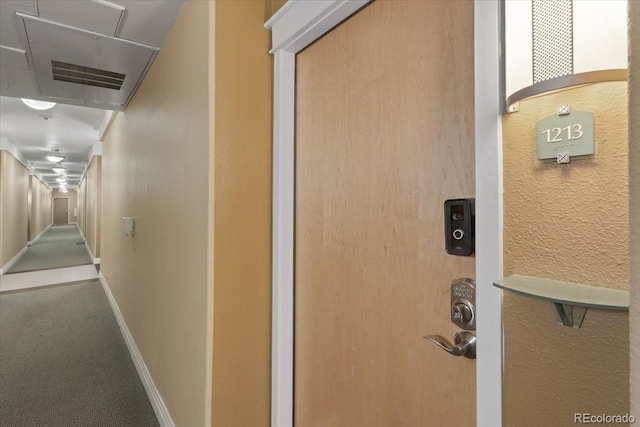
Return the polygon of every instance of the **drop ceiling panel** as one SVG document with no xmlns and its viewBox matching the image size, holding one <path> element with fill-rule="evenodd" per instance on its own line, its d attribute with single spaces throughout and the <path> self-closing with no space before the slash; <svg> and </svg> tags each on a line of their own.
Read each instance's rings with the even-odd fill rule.
<svg viewBox="0 0 640 427">
<path fill-rule="evenodd" d="M 85 31 L 57 24 L 26 15 L 18 15 L 24 22 L 25 33 L 29 43 L 34 67 L 40 91 L 44 97 L 56 99 L 82 99 L 86 105 L 121 110 L 127 103 L 156 54 L 157 49 L 141 44 L 107 36 L 101 36 Z M 120 90 L 63 81 L 53 79 L 52 63 L 60 62 L 126 75 Z"/>
<path fill-rule="evenodd" d="M 163 40 L 172 25 L 184 3 L 184 0 L 157 0 L 151 1 L 129 0 L 111 0 L 111 3 L 124 7 L 127 11 L 117 36 L 130 40 L 153 46 L 160 47 Z"/>
<path fill-rule="evenodd" d="M 36 4 L 36 0 L 0 0 L 0 19 L 1 23 L 0 28 L 0 44 L 10 47 L 26 49 L 22 42 L 19 35 L 19 30 L 18 21 L 15 16 L 15 12 L 20 12 L 32 15 L 37 15 Z"/>
<path fill-rule="evenodd" d="M 103 1 L 97 0 L 88 1 L 68 0 L 38 0 L 38 16 L 47 20 L 96 33 L 115 37 L 119 23 L 125 11 L 124 7 Z"/>
<path fill-rule="evenodd" d="M 32 99 L 37 99 L 41 96 L 36 84 L 35 83 L 35 75 L 31 72 L 16 68 L 0 66 L 0 96 L 21 97 Z"/>
<path fill-rule="evenodd" d="M 19 69 L 24 70 L 29 70 L 26 53 L 24 50 L 4 46 L 0 46 L 0 63 L 2 67 L 6 67 Z"/>
</svg>

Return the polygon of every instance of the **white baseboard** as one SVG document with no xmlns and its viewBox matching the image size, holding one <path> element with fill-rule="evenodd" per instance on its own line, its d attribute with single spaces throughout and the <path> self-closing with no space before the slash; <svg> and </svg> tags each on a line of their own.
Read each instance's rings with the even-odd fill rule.
<svg viewBox="0 0 640 427">
<path fill-rule="evenodd" d="M 99 279 L 107 296 L 113 312 L 137 370 L 161 427 L 176 427 L 164 402 L 154 383 L 150 373 L 138 349 L 115 300 L 104 275 L 100 271 Z"/>
<path fill-rule="evenodd" d="M 93 264 L 96 264 L 94 260 L 96 259 L 93 254 L 91 250 L 91 249 L 87 243 L 86 239 L 84 239 L 85 245 L 85 247 L 89 255 L 92 260 Z"/>
<path fill-rule="evenodd" d="M 28 249 L 29 246 L 27 245 L 19 252 L 9 261 L 1 268 L 0 269 L 0 275 L 4 275 L 17 261 Z"/>
<path fill-rule="evenodd" d="M 96 265 L 96 264 L 100 264 L 100 257 L 95 258 L 89 246 L 86 242 L 86 239 L 85 241 L 85 246 L 89 254 L 93 264 Z"/>
<path fill-rule="evenodd" d="M 29 246 L 36 240 L 44 234 L 52 225 L 53 224 L 49 224 L 46 228 L 39 233 L 35 238 L 29 241 L 27 245 Z"/>
<path fill-rule="evenodd" d="M 95 257 L 92 252 L 87 242 L 87 240 L 79 226 L 78 229 L 85 243 L 85 246 L 91 258 L 94 265 L 102 263 L 100 257 Z"/>
</svg>

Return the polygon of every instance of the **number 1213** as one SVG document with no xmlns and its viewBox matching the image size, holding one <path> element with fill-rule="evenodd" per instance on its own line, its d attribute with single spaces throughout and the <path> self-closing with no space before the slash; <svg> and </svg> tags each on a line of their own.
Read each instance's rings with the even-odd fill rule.
<svg viewBox="0 0 640 427">
<path fill-rule="evenodd" d="M 559 142 L 563 141 L 562 135 L 566 132 L 566 140 L 575 140 L 580 138 L 584 135 L 581 124 L 574 124 L 562 128 L 556 127 L 544 130 L 542 133 L 546 135 L 546 142 L 548 143 Z"/>
</svg>

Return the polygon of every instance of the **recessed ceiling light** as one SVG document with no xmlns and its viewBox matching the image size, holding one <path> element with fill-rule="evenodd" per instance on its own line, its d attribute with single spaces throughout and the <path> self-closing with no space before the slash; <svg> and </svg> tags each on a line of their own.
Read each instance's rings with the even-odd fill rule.
<svg viewBox="0 0 640 427">
<path fill-rule="evenodd" d="M 53 150 L 46 156 L 47 160 L 57 163 L 60 162 L 65 159 L 65 157 L 60 155 L 59 150 Z"/>
<path fill-rule="evenodd" d="M 60 178 L 56 178 L 56 180 L 57 182 L 62 183 L 66 182 L 66 178 L 62 177 L 58 177 Z"/>
<path fill-rule="evenodd" d="M 33 100 L 29 99 L 21 98 L 22 102 L 29 107 L 33 109 L 40 110 L 47 110 L 52 108 L 58 103 L 45 101 Z"/>
<path fill-rule="evenodd" d="M 58 173 L 62 173 L 66 170 L 60 162 L 58 163 L 52 167 L 53 170 Z"/>
</svg>

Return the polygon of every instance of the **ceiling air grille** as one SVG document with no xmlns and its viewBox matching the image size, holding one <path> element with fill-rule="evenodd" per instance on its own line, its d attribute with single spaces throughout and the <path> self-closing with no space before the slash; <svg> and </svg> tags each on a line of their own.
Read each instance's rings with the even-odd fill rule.
<svg viewBox="0 0 640 427">
<path fill-rule="evenodd" d="M 119 73 L 98 69 L 52 60 L 51 63 L 54 80 L 111 89 L 120 90 L 126 76 L 127 75 Z"/>
</svg>

